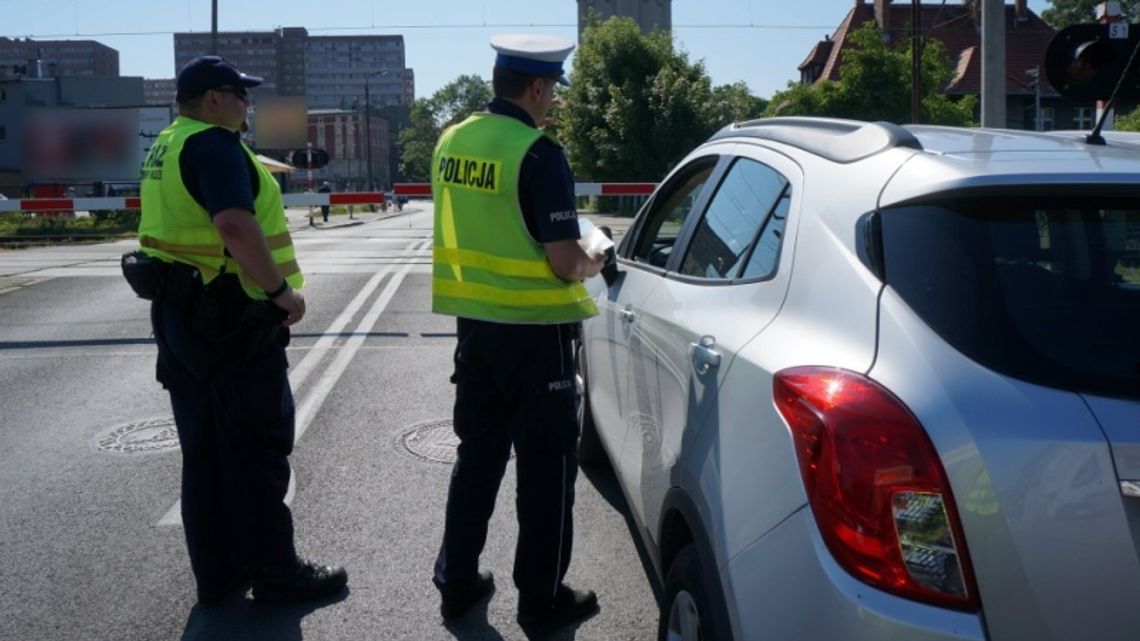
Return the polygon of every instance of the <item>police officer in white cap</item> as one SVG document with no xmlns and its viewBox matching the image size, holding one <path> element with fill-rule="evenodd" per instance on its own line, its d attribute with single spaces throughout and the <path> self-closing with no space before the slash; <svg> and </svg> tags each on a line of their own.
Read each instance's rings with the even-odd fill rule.
<svg viewBox="0 0 1140 641">
<path fill-rule="evenodd" d="M 526 629 L 554 628 L 586 619 L 599 610 L 594 592 L 572 589 L 563 583 L 571 556 L 577 429 L 574 355 L 572 345 L 582 320 L 597 313 L 595 304 L 580 282 L 601 270 L 605 254 L 586 251 L 580 246 L 573 177 L 560 144 L 540 130 L 553 101 L 555 84 L 567 84 L 562 64 L 574 46 L 564 38 L 530 35 L 498 35 L 490 43 L 498 53 L 493 72 L 494 97 L 486 112 L 477 113 L 443 133 L 433 155 L 432 181 L 435 212 L 433 311 L 456 316 L 458 340 L 452 382 L 456 384 L 454 426 L 460 442 L 450 484 L 443 541 L 435 566 L 434 581 L 442 596 L 441 613 L 446 620 L 461 616 L 494 591 L 493 575 L 478 566 L 497 492 L 513 447 L 516 454 L 518 534 L 513 578 L 519 592 L 518 621 Z"/>
</svg>

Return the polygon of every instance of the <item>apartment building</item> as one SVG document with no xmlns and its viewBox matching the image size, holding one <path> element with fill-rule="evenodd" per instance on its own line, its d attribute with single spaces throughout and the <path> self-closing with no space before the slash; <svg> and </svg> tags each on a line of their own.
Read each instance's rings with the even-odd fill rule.
<svg viewBox="0 0 1140 641">
<path fill-rule="evenodd" d="M 376 36 L 330 36 L 310 37 L 306 49 L 305 78 L 309 108 L 342 109 L 363 106 L 366 98 L 376 108 L 392 105 L 410 105 L 414 99 L 414 76 L 411 69 L 406 68 L 404 39 L 399 35 Z"/>
<path fill-rule="evenodd" d="M 234 63 L 245 73 L 264 78 L 264 83 L 254 90 L 255 98 L 262 95 L 291 95 L 279 93 L 279 51 L 278 42 L 280 29 L 276 32 L 270 31 L 221 32 L 217 34 L 217 53 Z M 208 53 L 211 49 L 211 34 L 207 32 L 198 33 L 174 33 L 175 73 L 194 58 Z"/>
<path fill-rule="evenodd" d="M 261 96 L 306 96 L 308 109 L 349 109 L 363 107 L 366 97 L 375 106 L 410 105 L 414 98 L 414 73 L 406 67 L 403 35 L 311 36 L 304 27 L 288 27 L 272 31 L 218 32 L 217 51 L 247 73 L 263 77 L 266 81 L 255 90 L 255 100 Z M 195 57 L 207 53 L 211 46 L 211 34 L 203 33 L 174 33 L 175 72 Z"/>
<path fill-rule="evenodd" d="M 145 104 L 150 105 L 173 105 L 176 97 L 176 81 L 172 78 L 170 79 L 144 79 L 143 83 Z"/>
<path fill-rule="evenodd" d="M 671 30 L 671 0 L 576 0 L 578 7 L 578 17 L 579 41 L 588 14 L 591 10 L 597 12 L 602 20 L 615 16 L 634 18 L 643 33 L 648 33 L 655 28 L 667 32 Z"/>
<path fill-rule="evenodd" d="M 16 75 L 37 78 L 68 76 L 119 76 L 119 51 L 100 43 L 90 40 L 52 40 L 12 39 L 0 36 L 0 70 Z"/>
<path fill-rule="evenodd" d="M 315 148 L 327 150 L 331 159 L 328 165 L 312 172 L 314 185 L 326 180 L 333 182 L 336 190 L 366 190 L 371 179 L 374 188 L 385 189 L 390 187 L 390 151 L 392 143 L 390 128 L 387 120 L 376 113 L 365 115 L 363 111 L 332 109 L 314 109 L 308 113 L 308 138 Z M 296 184 L 306 184 L 308 172 L 303 170 L 295 173 L 291 181 Z"/>
</svg>

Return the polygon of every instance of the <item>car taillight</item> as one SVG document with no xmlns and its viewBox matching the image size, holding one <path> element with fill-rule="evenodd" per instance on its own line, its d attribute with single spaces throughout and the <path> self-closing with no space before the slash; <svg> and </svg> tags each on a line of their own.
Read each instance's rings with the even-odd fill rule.
<svg viewBox="0 0 1140 641">
<path fill-rule="evenodd" d="M 873 380 L 856 373 L 835 368 L 805 367 L 780 370 L 774 378 L 774 404 L 791 428 L 799 464 L 814 517 L 830 552 L 847 571 L 870 585 L 907 598 L 962 610 L 978 610 L 979 600 L 956 509 L 942 465 L 924 429 L 901 401 Z"/>
</svg>

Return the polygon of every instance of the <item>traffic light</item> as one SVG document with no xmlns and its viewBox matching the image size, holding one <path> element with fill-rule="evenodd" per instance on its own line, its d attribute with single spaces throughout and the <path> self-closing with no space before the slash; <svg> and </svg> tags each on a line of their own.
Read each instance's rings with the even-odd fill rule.
<svg viewBox="0 0 1140 641">
<path fill-rule="evenodd" d="M 315 169 L 323 167 L 327 165 L 330 159 L 328 152 L 322 149 L 304 149 L 294 151 L 291 157 L 292 164 L 297 168 L 308 169 Z M 309 159 L 311 153 L 311 163 Z"/>
<path fill-rule="evenodd" d="M 1108 100 L 1119 82 L 1121 87 L 1116 97 L 1140 98 L 1140 61 L 1133 55 L 1140 43 L 1140 24 L 1113 23 L 1109 24 L 1080 24 L 1067 27 L 1057 33 L 1048 46 L 1045 58 L 1045 71 L 1050 84 L 1063 96 L 1076 100 Z"/>
</svg>

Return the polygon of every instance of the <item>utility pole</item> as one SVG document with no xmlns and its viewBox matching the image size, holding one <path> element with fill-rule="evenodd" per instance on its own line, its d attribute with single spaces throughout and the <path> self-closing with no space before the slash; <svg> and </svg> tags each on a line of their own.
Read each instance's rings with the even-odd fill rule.
<svg viewBox="0 0 1140 641">
<path fill-rule="evenodd" d="M 1004 0 L 982 0 L 982 68 L 981 123 L 983 127 L 1006 128 L 1005 58 L 1005 11 Z"/>
<path fill-rule="evenodd" d="M 911 122 L 917 124 L 921 122 L 921 101 L 922 89 L 921 85 L 922 47 L 921 0 L 912 0 L 912 87 Z"/>
<path fill-rule="evenodd" d="M 313 183 L 312 162 L 312 141 L 306 141 L 306 159 L 305 163 L 307 170 L 307 178 L 308 186 L 305 191 L 308 193 L 314 193 L 316 190 Z M 312 203 L 308 207 L 309 226 L 314 226 L 314 209 Z M 308 131 L 306 127 L 306 136 L 308 136 Z"/>
<path fill-rule="evenodd" d="M 312 157 L 312 142 L 306 141 L 306 156 L 307 178 L 310 188 L 313 191 Z"/>
<path fill-rule="evenodd" d="M 1041 107 L 1041 67 L 1038 65 L 1033 68 L 1025 70 L 1026 75 L 1032 78 L 1032 85 L 1034 89 L 1034 114 L 1035 130 L 1040 132 L 1044 130 L 1041 118 L 1042 114 Z"/>
<path fill-rule="evenodd" d="M 372 107 L 370 99 L 370 81 L 373 77 L 389 75 L 390 70 L 382 70 L 368 74 L 365 78 L 365 118 L 367 161 L 368 191 L 375 191 L 373 176 L 373 169 L 372 152 L 373 142 L 371 134 L 371 115 Z"/>
<path fill-rule="evenodd" d="M 217 0 L 212 0 L 211 36 L 210 55 L 218 55 L 218 38 L 217 9 Z"/>
<path fill-rule="evenodd" d="M 364 112 L 365 124 L 365 138 L 367 166 L 367 176 L 368 178 L 367 191 L 374 191 L 373 182 L 372 137 L 371 136 L 371 112 L 370 93 L 369 86 L 370 76 L 366 78 L 365 87 L 365 108 Z"/>
</svg>

